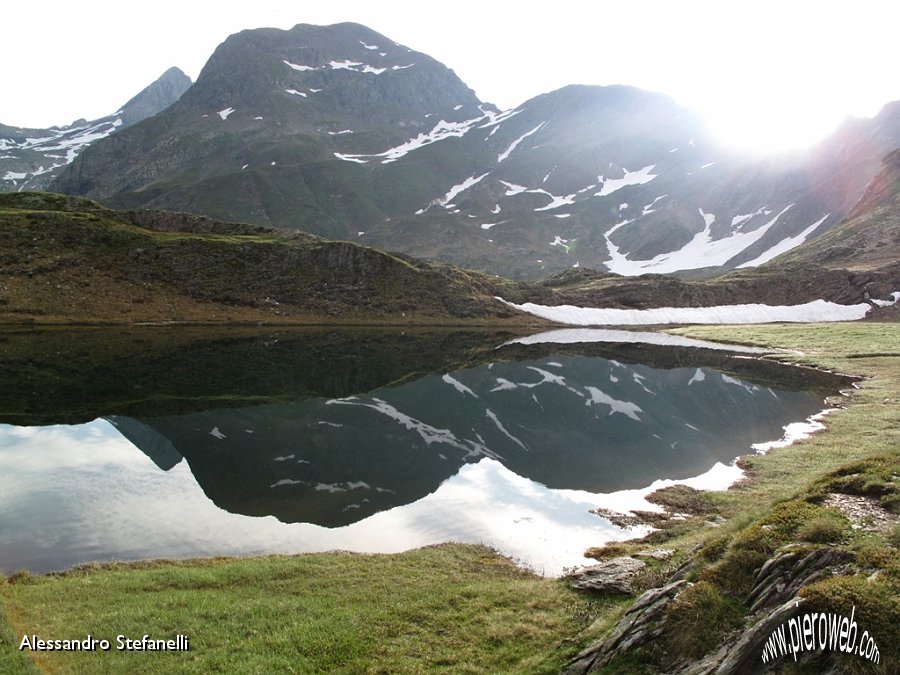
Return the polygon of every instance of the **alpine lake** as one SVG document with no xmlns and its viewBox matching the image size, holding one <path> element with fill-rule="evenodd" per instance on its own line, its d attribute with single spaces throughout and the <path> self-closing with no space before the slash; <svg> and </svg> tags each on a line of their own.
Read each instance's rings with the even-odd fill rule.
<svg viewBox="0 0 900 675">
<path fill-rule="evenodd" d="M 655 509 L 643 499 L 650 490 L 680 481 L 696 487 L 722 488 L 740 475 L 732 461 L 757 443 L 781 439 L 784 427 L 824 409 L 823 399 L 847 386 L 847 380 L 826 373 L 758 360 L 751 350 L 680 340 L 656 333 L 577 329 L 526 336 L 466 329 L 395 329 L 108 327 L 0 331 L 0 571 L 48 572 L 94 561 L 327 551 L 393 552 L 448 541 L 484 543 L 547 576 L 590 561 L 581 555 L 586 548 L 641 535 L 647 528 L 620 528 L 591 510 Z"/>
</svg>

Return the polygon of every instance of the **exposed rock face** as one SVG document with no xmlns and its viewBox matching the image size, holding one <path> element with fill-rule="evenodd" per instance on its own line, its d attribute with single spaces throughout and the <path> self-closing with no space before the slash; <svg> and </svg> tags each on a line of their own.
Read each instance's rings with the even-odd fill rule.
<svg viewBox="0 0 900 675">
<path fill-rule="evenodd" d="M 757 574 L 753 589 L 746 599 L 751 612 L 768 608 L 776 604 L 783 603 L 794 597 L 802 586 L 812 583 L 823 577 L 830 568 L 848 561 L 852 556 L 829 547 L 811 548 L 800 545 L 790 545 L 778 550 L 762 567 Z"/>
<path fill-rule="evenodd" d="M 743 632 L 736 640 L 728 641 L 712 654 L 694 664 L 689 665 L 678 671 L 678 675 L 707 675 L 713 673 L 725 675 L 753 675 L 760 672 L 770 672 L 761 663 L 761 655 L 764 644 L 778 627 L 801 612 L 804 601 L 801 597 L 790 600 L 772 611 L 764 614 L 757 622 Z M 780 670 L 781 660 L 775 662 L 775 667 Z"/>
<path fill-rule="evenodd" d="M 569 584 L 574 588 L 581 590 L 589 590 L 607 593 L 611 592 L 627 594 L 634 594 L 633 582 L 636 574 L 646 567 L 646 562 L 625 556 L 610 559 L 599 564 L 584 568 L 568 577 Z"/>
<path fill-rule="evenodd" d="M 797 595 L 800 588 L 840 569 L 852 556 L 827 546 L 815 547 L 790 545 L 778 550 L 758 571 L 753 588 L 745 600 L 750 609 L 751 625 L 727 637 L 716 650 L 697 662 L 688 663 L 673 658 L 664 665 L 663 671 L 683 675 L 703 675 L 711 673 L 750 675 L 760 672 L 760 661 L 763 645 L 777 627 L 800 611 L 804 600 Z M 627 656 L 635 649 L 653 647 L 653 641 L 666 636 L 668 609 L 681 591 L 691 585 L 681 578 L 661 588 L 652 589 L 642 594 L 628 610 L 609 636 L 593 644 L 577 656 L 563 671 L 566 675 L 599 672 L 616 658 Z"/>
<path fill-rule="evenodd" d="M 565 675 L 580 675 L 584 673 L 598 672 L 616 656 L 626 654 L 636 646 L 650 641 L 662 635 L 665 628 L 666 610 L 671 602 L 688 583 L 682 580 L 659 588 L 648 590 L 637 599 L 607 638 L 592 645 L 578 655 L 561 671 Z"/>
</svg>

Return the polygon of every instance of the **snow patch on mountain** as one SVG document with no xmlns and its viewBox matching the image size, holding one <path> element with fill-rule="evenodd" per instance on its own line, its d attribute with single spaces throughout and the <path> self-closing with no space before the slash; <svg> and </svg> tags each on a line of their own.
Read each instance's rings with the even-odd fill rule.
<svg viewBox="0 0 900 675">
<path fill-rule="evenodd" d="M 665 194 L 657 197 L 649 204 L 648 204 L 643 207 L 641 215 L 647 215 L 656 211 L 657 210 L 653 208 L 659 201 L 669 196 Z"/>
<path fill-rule="evenodd" d="M 315 67 L 292 63 L 286 60 L 282 61 L 291 68 L 295 70 L 303 72 L 304 71 L 309 71 L 315 70 L 319 69 Z"/>
<path fill-rule="evenodd" d="M 546 125 L 546 121 L 544 121 L 512 142 L 505 151 L 498 155 L 497 161 L 498 163 L 502 162 L 509 157 L 509 156 L 524 139 L 538 132 Z"/>
<path fill-rule="evenodd" d="M 805 242 L 808 238 L 831 214 L 829 213 L 824 216 L 810 225 L 798 234 L 792 237 L 787 237 L 754 259 L 737 266 L 738 269 L 749 267 L 754 267 L 765 263 L 781 254 L 786 252 Z"/>
<path fill-rule="evenodd" d="M 702 370 L 698 368 L 688 382 L 688 387 L 696 382 L 703 382 L 706 378 L 705 374 Z"/>
<path fill-rule="evenodd" d="M 732 229 L 740 225 L 758 215 L 768 215 L 771 211 L 767 211 L 765 207 L 764 207 L 751 214 L 745 214 L 734 216 L 731 223 Z"/>
<path fill-rule="evenodd" d="M 660 254 L 649 260 L 629 260 L 610 239 L 611 234 L 625 223 L 620 224 L 608 231 L 605 236 L 610 259 L 606 264 L 610 271 L 627 276 L 649 273 L 669 273 L 674 271 L 724 265 L 731 259 L 761 239 L 786 211 L 793 207 L 791 203 L 769 221 L 754 231 L 747 232 L 735 231 L 723 238 L 714 240 L 711 233 L 711 226 L 715 219 L 714 214 L 703 212 L 702 208 L 698 210 L 704 222 L 704 229 L 680 249 L 668 253 Z"/>
<path fill-rule="evenodd" d="M 609 416 L 617 413 L 622 414 L 638 422 L 642 421 L 637 413 L 645 412 L 636 404 L 632 402 L 618 400 L 612 397 L 595 387 L 587 385 L 586 389 L 589 393 L 590 397 L 586 402 L 586 406 L 597 405 L 604 405 L 610 407 Z"/>
<path fill-rule="evenodd" d="M 340 153 L 333 153 L 335 157 L 341 160 L 346 161 L 362 164 L 366 164 L 368 160 L 361 159 L 357 156 L 353 155 L 348 155 Z"/>
<path fill-rule="evenodd" d="M 499 182 L 506 186 L 507 190 L 504 194 L 507 196 L 513 196 L 528 191 L 527 187 L 505 181 L 501 180 Z"/>
<path fill-rule="evenodd" d="M 475 398 L 479 397 L 468 387 L 458 380 L 454 378 L 448 373 L 442 377 L 442 381 L 454 387 L 459 393 L 466 395 L 470 395 Z"/>
<path fill-rule="evenodd" d="M 655 167 L 655 165 L 648 165 L 637 171 L 633 172 L 623 168 L 624 174 L 623 178 L 617 179 L 611 178 L 606 180 L 603 175 L 598 177 L 598 184 L 602 183 L 602 189 L 594 195 L 601 197 L 606 196 L 630 185 L 638 185 L 645 184 L 651 181 L 659 175 L 650 173 Z"/>
<path fill-rule="evenodd" d="M 338 70 L 342 69 L 349 70 L 355 70 L 357 66 L 361 66 L 364 65 L 360 62 L 353 62 L 348 59 L 343 61 L 332 61 L 328 62 L 328 64 L 332 70 Z"/>
<path fill-rule="evenodd" d="M 489 172 L 476 177 L 477 176 L 471 176 L 459 184 L 452 187 L 445 195 L 442 199 L 438 200 L 438 204 L 446 207 L 451 201 L 454 198 L 461 193 L 470 188 L 479 182 L 489 174 Z"/>
<path fill-rule="evenodd" d="M 529 448 L 519 439 L 512 435 L 503 425 L 495 413 L 489 409 L 486 409 L 486 417 L 492 421 L 499 431 L 522 448 L 525 452 L 530 452 Z"/>
<path fill-rule="evenodd" d="M 569 253 L 569 248 L 568 244 L 569 240 L 561 238 L 559 235 L 556 235 L 553 242 L 549 242 L 551 246 L 560 246 L 564 248 L 567 254 Z"/>
<path fill-rule="evenodd" d="M 85 126 L 61 128 L 50 135 L 38 138 L 28 137 L 23 141 L 17 142 L 13 139 L 0 139 L 0 150 L 9 151 L 18 151 L 22 150 L 40 153 L 48 162 L 31 171 L 6 171 L 1 180 L 13 182 L 16 186 L 20 180 L 27 184 L 28 179 L 49 173 L 74 161 L 81 151 L 89 145 L 112 134 L 123 124 L 121 118 L 107 119 Z M 8 155 L 0 159 L 19 159 L 18 155 Z M 57 154 L 64 151 L 65 155 Z"/>
<path fill-rule="evenodd" d="M 561 206 L 574 204 L 576 194 L 572 194 L 564 196 L 557 196 L 543 189 L 538 189 L 534 190 L 529 190 L 528 192 L 539 194 L 544 194 L 551 197 L 551 202 L 545 206 L 533 209 L 537 212 L 555 209 Z"/>
<path fill-rule="evenodd" d="M 346 161 L 353 161 L 361 163 L 380 159 L 382 164 L 392 163 L 413 151 L 448 138 L 462 137 L 478 123 L 485 119 L 488 115 L 484 116 L 458 122 L 448 122 L 442 119 L 428 132 L 424 132 L 402 144 L 379 153 L 369 154 L 351 154 L 333 153 L 337 158 Z"/>
<path fill-rule="evenodd" d="M 327 401 L 325 405 L 345 405 L 368 408 L 397 422 L 401 427 L 414 432 L 429 446 L 434 443 L 448 445 L 464 451 L 467 458 L 483 456 L 501 459 L 482 443 L 475 442 L 469 439 L 459 439 L 448 429 L 440 429 L 405 414 L 389 403 L 381 399 L 371 398 L 371 404 L 351 399 L 336 399 Z"/>
</svg>

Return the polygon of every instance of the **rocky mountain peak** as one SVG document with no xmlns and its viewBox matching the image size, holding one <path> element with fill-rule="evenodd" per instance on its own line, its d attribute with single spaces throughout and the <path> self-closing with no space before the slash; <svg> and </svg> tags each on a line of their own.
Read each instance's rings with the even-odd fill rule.
<svg viewBox="0 0 900 675">
<path fill-rule="evenodd" d="M 167 70 L 156 80 L 131 99 L 122 107 L 120 116 L 124 126 L 129 126 L 149 117 L 167 108 L 179 99 L 192 84 L 190 78 L 177 67 L 172 67 Z"/>
</svg>

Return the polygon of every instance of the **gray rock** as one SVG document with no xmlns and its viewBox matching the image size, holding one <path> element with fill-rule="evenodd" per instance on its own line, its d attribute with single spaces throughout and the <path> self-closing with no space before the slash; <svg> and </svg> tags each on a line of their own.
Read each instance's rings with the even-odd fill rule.
<svg viewBox="0 0 900 675">
<path fill-rule="evenodd" d="M 635 554 L 638 557 L 646 557 L 658 560 L 667 560 L 675 555 L 676 551 L 673 549 L 657 549 L 647 552 L 643 552 Z"/>
<path fill-rule="evenodd" d="M 608 593 L 613 592 L 628 594 L 634 594 L 633 581 L 636 574 L 646 566 L 646 562 L 627 556 L 613 558 L 593 566 L 584 568 L 568 577 L 569 582 L 572 587 L 581 590 L 588 590 Z"/>
<path fill-rule="evenodd" d="M 591 672 L 597 672 L 615 657 L 626 653 L 641 643 L 655 639 L 664 632 L 665 611 L 669 604 L 688 583 L 684 581 L 678 581 L 663 587 L 649 590 L 642 594 L 626 612 L 609 636 L 592 644 L 575 657 L 561 672 L 565 675 L 580 675 Z"/>
</svg>

